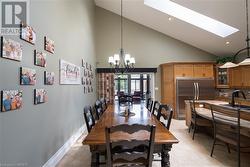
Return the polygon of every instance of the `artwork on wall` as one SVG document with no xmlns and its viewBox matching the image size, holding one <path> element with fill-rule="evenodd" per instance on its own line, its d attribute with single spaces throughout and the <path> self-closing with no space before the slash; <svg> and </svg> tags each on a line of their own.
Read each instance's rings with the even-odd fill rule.
<svg viewBox="0 0 250 167">
<path fill-rule="evenodd" d="M 35 89 L 34 92 L 34 103 L 35 105 L 38 104 L 44 103 L 48 101 L 47 93 L 45 89 Z"/>
<path fill-rule="evenodd" d="M 82 67 L 85 68 L 86 64 L 85 60 L 83 58 L 82 60 Z"/>
<path fill-rule="evenodd" d="M 20 70 L 20 84 L 23 85 L 35 85 L 36 83 L 36 71 L 33 69 L 28 68 L 24 67 L 21 67 Z"/>
<path fill-rule="evenodd" d="M 81 78 L 80 69 L 81 71 L 80 67 L 68 62 L 64 61 L 65 60 L 60 60 L 60 84 L 68 84 L 77 85 L 81 84 Z"/>
<path fill-rule="evenodd" d="M 45 71 L 44 74 L 44 84 L 47 85 L 53 85 L 55 81 L 55 73 L 53 72 L 49 72 Z"/>
<path fill-rule="evenodd" d="M 11 39 L 7 39 L 3 37 L 1 37 L 1 55 L 4 59 L 5 58 L 13 60 L 20 61 L 22 60 L 22 45 L 19 43 Z"/>
<path fill-rule="evenodd" d="M 5 90 L 1 92 L 1 105 L 2 103 L 1 108 L 2 112 L 6 112 L 8 111 L 20 109 L 22 106 L 22 95 L 23 95 L 22 91 L 18 90 Z"/>
<path fill-rule="evenodd" d="M 20 38 L 34 45 L 36 41 L 36 34 L 33 28 L 32 27 L 27 25 L 23 23 L 21 23 L 20 26 Z"/>
<path fill-rule="evenodd" d="M 54 41 L 45 36 L 44 39 L 44 49 L 49 52 L 53 54 L 54 54 L 55 48 Z"/>
<path fill-rule="evenodd" d="M 38 66 L 45 67 L 46 67 L 47 62 L 46 58 L 46 54 L 42 52 L 38 52 L 36 49 L 34 52 L 34 60 L 35 58 L 34 64 Z"/>
</svg>

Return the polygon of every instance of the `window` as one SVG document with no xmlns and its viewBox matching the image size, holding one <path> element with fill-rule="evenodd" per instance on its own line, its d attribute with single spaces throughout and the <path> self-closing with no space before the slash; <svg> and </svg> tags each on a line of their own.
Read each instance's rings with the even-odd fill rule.
<svg viewBox="0 0 250 167">
<path fill-rule="evenodd" d="M 150 89 L 151 89 L 150 82 L 152 74 L 122 74 L 124 75 L 119 74 L 115 76 L 115 91 L 116 99 L 119 92 L 123 92 L 126 94 L 128 94 L 133 95 L 135 91 L 139 91 L 142 92 L 142 99 L 145 99 L 147 93 L 150 94 L 151 90 L 147 90 Z"/>
</svg>

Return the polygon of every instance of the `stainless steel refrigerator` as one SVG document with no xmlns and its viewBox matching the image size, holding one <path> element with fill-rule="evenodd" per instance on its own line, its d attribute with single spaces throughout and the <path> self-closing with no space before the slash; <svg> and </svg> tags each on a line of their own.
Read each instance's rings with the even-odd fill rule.
<svg viewBox="0 0 250 167">
<path fill-rule="evenodd" d="M 200 100 L 210 100 L 215 98 L 215 82 L 213 78 L 195 78 L 180 77 L 176 78 L 176 102 L 177 118 L 180 119 L 184 119 L 185 117 L 185 100 L 193 100 L 191 99 Z"/>
</svg>

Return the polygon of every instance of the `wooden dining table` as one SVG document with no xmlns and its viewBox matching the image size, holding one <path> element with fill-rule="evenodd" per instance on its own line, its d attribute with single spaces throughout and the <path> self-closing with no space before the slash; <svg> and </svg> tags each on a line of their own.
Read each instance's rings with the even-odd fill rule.
<svg viewBox="0 0 250 167">
<path fill-rule="evenodd" d="M 170 167 L 170 157 L 169 153 L 171 150 L 173 144 L 177 144 L 179 141 L 169 130 L 164 127 L 160 121 L 158 121 L 154 115 L 150 113 L 143 103 L 141 104 L 133 104 L 130 108 L 130 112 L 134 113 L 134 115 L 128 116 L 121 116 L 121 113 L 124 112 L 125 108 L 124 106 L 114 105 L 109 105 L 107 109 L 92 129 L 90 133 L 86 137 L 83 141 L 83 145 L 90 145 L 90 150 L 92 154 L 91 162 L 91 166 L 98 166 L 98 158 L 95 156 L 102 153 L 105 153 L 106 146 L 105 133 L 105 128 L 121 124 L 135 124 L 155 125 L 156 127 L 154 153 L 161 153 L 161 167 Z M 134 138 L 142 138 L 146 135 L 142 132 L 139 132 L 129 137 Z M 123 139 L 128 137 L 124 135 L 117 135 L 115 139 Z"/>
</svg>

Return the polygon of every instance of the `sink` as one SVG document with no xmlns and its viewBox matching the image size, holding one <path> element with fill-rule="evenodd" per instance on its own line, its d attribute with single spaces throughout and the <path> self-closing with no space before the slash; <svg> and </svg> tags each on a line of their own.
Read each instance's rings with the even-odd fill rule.
<svg viewBox="0 0 250 167">
<path fill-rule="evenodd" d="M 233 107 L 232 106 L 231 104 L 221 104 L 221 106 L 224 106 L 232 108 L 238 108 L 249 110 L 250 110 L 250 106 L 240 105 L 236 105 Z"/>
</svg>

